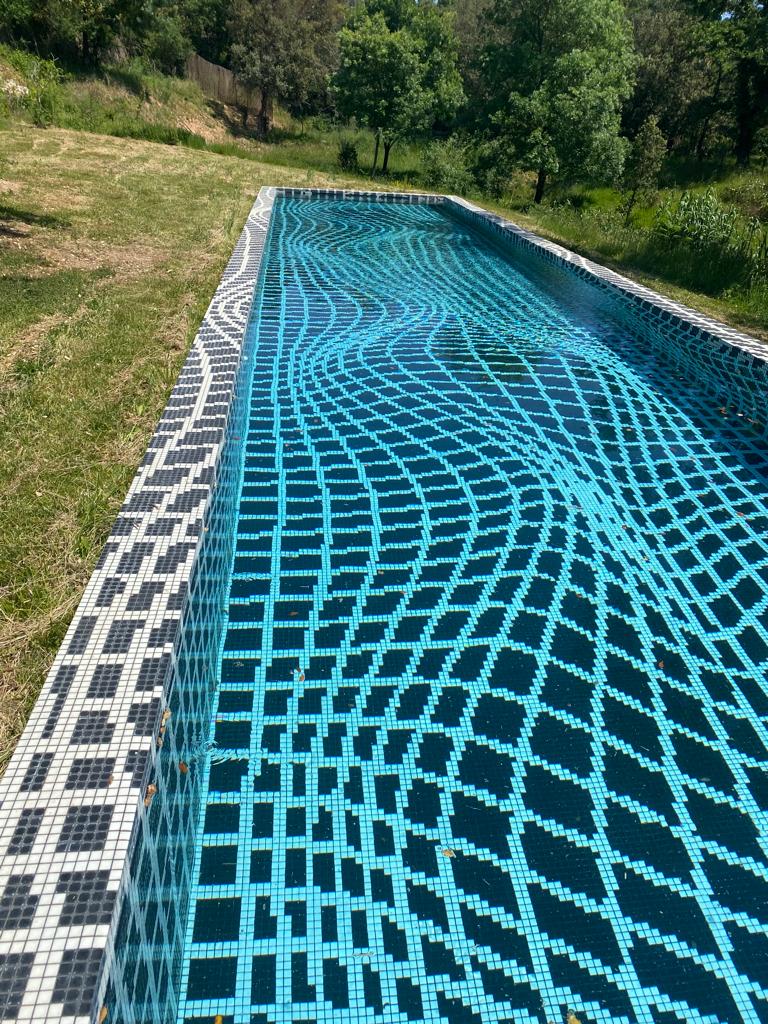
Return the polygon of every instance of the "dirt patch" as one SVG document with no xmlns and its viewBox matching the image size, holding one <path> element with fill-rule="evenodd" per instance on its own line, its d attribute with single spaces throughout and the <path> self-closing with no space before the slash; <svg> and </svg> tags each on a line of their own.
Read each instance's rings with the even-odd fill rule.
<svg viewBox="0 0 768 1024">
<path fill-rule="evenodd" d="M 39 358 L 44 344 L 50 332 L 62 325 L 66 319 L 63 313 L 56 313 L 44 317 L 28 328 L 17 335 L 11 347 L 0 356 L 0 390 L 2 390 L 5 377 L 9 375 L 15 364 L 22 359 L 32 361 Z"/>
<path fill-rule="evenodd" d="M 212 117 L 208 117 L 199 112 L 184 112 L 179 119 L 179 126 L 184 129 L 200 136 L 208 143 L 224 142 L 230 139 L 229 133 L 223 125 Z"/>
<path fill-rule="evenodd" d="M 111 278 L 114 283 L 122 283 L 127 280 L 134 279 L 155 270 L 165 262 L 167 254 L 163 249 L 140 243 L 119 246 L 103 241 L 71 238 L 50 240 L 42 232 L 30 239 L 29 250 L 40 260 L 38 270 L 41 275 L 60 270 L 75 270 L 88 272 L 105 269 L 112 272 Z"/>
</svg>

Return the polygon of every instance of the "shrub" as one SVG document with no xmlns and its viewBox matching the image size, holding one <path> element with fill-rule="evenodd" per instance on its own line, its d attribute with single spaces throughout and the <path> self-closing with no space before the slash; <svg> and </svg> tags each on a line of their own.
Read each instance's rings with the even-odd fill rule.
<svg viewBox="0 0 768 1024">
<path fill-rule="evenodd" d="M 473 147 L 470 164 L 472 174 L 482 192 L 495 199 L 501 199 L 508 194 L 513 176 L 519 172 L 511 147 L 499 139 L 480 139 Z"/>
<path fill-rule="evenodd" d="M 652 231 L 652 240 L 664 250 L 685 260 L 693 273 L 712 287 L 722 290 L 733 284 L 748 285 L 768 281 L 768 231 L 754 218 L 744 218 L 736 208 L 722 204 L 712 188 L 703 193 L 684 192 L 678 202 L 668 201 L 659 209 Z"/>
<path fill-rule="evenodd" d="M 145 40 L 143 49 L 146 57 L 160 71 L 167 74 L 179 74 L 183 72 L 187 58 L 191 51 L 191 44 L 178 17 L 174 15 L 163 14 L 157 17 L 151 30 Z"/>
<path fill-rule="evenodd" d="M 455 137 L 441 142 L 435 141 L 428 144 L 422 156 L 422 175 L 424 183 L 429 187 L 447 193 L 464 193 L 472 187 L 473 179 L 468 169 L 465 147 Z"/>
<path fill-rule="evenodd" d="M 344 139 L 339 144 L 337 154 L 337 162 L 340 169 L 345 171 L 354 172 L 359 171 L 359 158 L 356 144 L 352 140 Z"/>
<path fill-rule="evenodd" d="M 18 107 L 27 111 L 37 126 L 44 127 L 50 124 L 54 118 L 58 106 L 62 73 L 56 63 L 22 51 L 3 48 L 3 56 L 24 81 L 9 79 L 3 88 L 3 93 L 11 107 Z"/>
<path fill-rule="evenodd" d="M 622 200 L 620 208 L 625 218 L 625 225 L 629 225 L 633 209 L 638 202 L 649 202 L 655 195 L 658 185 L 658 181 L 666 151 L 666 141 L 660 130 L 655 116 L 650 116 L 642 124 L 636 137 L 629 148 L 621 184 Z"/>
<path fill-rule="evenodd" d="M 745 216 L 757 218 L 762 221 L 768 221 L 768 182 L 761 176 L 754 174 L 742 178 L 722 190 L 721 199 L 738 207 Z"/>
</svg>

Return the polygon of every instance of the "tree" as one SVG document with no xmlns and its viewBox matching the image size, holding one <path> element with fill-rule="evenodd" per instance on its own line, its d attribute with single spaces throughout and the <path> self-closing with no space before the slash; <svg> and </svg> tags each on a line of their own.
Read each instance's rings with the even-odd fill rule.
<svg viewBox="0 0 768 1024">
<path fill-rule="evenodd" d="M 625 225 L 629 224 L 632 212 L 638 200 L 651 199 L 658 187 L 658 178 L 666 152 L 666 141 L 659 128 L 657 118 L 652 115 L 644 121 L 627 154 L 622 182 L 623 201 L 620 208 L 625 215 Z"/>
<path fill-rule="evenodd" d="M 229 12 L 229 0 L 183 0 L 179 5 L 179 14 L 183 22 L 186 34 L 189 38 L 194 51 L 209 61 L 220 64 L 226 64 L 229 54 L 229 41 L 227 27 Z"/>
<path fill-rule="evenodd" d="M 369 128 L 374 133 L 375 143 L 372 174 L 376 169 L 380 144 L 384 147 L 383 172 L 387 171 L 389 154 L 395 141 L 424 129 L 428 120 L 428 100 L 422 88 L 422 73 L 419 47 L 413 37 L 402 29 L 389 31 L 382 13 L 360 19 L 354 28 L 347 27 L 342 30 L 340 40 L 340 66 L 335 79 L 336 96 L 339 112 L 348 117 L 355 117 L 359 125 Z"/>
<path fill-rule="evenodd" d="M 71 7 L 79 32 L 81 57 L 85 63 L 98 66 L 104 53 L 114 40 L 125 34 L 140 32 L 147 22 L 149 16 L 148 5 L 144 0 L 86 0 L 75 0 Z"/>
<path fill-rule="evenodd" d="M 271 128 L 272 106 L 277 99 L 300 104 L 312 90 L 323 88 L 328 82 L 335 57 L 334 39 L 340 20 L 340 8 L 336 0 L 234 0 L 228 28 L 231 41 L 231 61 L 234 72 L 244 85 L 260 90 L 261 102 L 257 123 L 258 132 L 264 138 Z"/>
<path fill-rule="evenodd" d="M 621 0 L 494 0 L 489 13 L 489 32 L 495 40 L 486 47 L 483 60 L 487 111 L 498 145 L 512 160 L 537 172 L 534 202 L 541 203 L 548 178 L 556 175 L 565 180 L 610 179 L 621 173 L 625 146 L 620 136 L 620 115 L 622 103 L 630 93 L 635 63 L 629 26 Z"/>
<path fill-rule="evenodd" d="M 733 149 L 739 164 L 744 167 L 749 164 L 758 134 L 768 123 L 768 5 L 762 0 L 686 0 L 689 8 L 709 30 L 709 35 L 721 52 L 722 74 L 718 84 L 718 91 L 724 98 L 724 106 L 730 110 Z"/>
<path fill-rule="evenodd" d="M 459 66 L 465 90 L 470 97 L 479 93 L 479 58 L 486 42 L 487 12 L 491 0 L 462 0 L 456 5 L 455 16 L 456 37 L 458 44 Z"/>
<path fill-rule="evenodd" d="M 91 66 L 98 66 L 105 52 L 116 39 L 132 37 L 145 29 L 150 17 L 149 0 L 5 0 L 0 0 L 0 37 L 23 43 L 41 55 L 57 55 L 79 60 Z"/>
<path fill-rule="evenodd" d="M 411 137 L 452 116 L 463 98 L 457 62 L 457 47 L 451 16 L 438 6 L 417 4 L 412 0 L 370 0 L 369 4 L 354 13 L 340 35 L 340 66 L 334 80 L 339 111 L 374 132 L 375 144 L 372 174 L 376 168 L 380 144 L 383 148 L 382 172 L 386 173 L 391 149 L 396 140 Z"/>
<path fill-rule="evenodd" d="M 634 137 L 649 116 L 655 115 L 671 148 L 685 148 L 703 155 L 710 133 L 721 116 L 723 108 L 725 59 L 719 27 L 707 24 L 692 12 L 686 0 L 628 0 L 627 8 L 632 27 L 638 61 L 635 90 L 624 109 L 623 124 L 629 136 Z"/>
<path fill-rule="evenodd" d="M 768 123 L 768 9 L 762 0 L 732 0 L 726 6 L 725 16 L 722 20 L 734 62 L 736 135 L 734 148 L 738 164 L 746 167 L 750 161 L 758 131 Z"/>
</svg>

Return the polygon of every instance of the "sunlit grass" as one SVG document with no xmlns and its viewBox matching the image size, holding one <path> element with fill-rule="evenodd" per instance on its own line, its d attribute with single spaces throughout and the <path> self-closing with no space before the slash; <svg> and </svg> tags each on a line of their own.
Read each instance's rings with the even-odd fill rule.
<svg viewBox="0 0 768 1024">
<path fill-rule="evenodd" d="M 0 492 L 3 496 L 0 545 L 0 765 L 6 762 L 94 565 L 253 200 L 262 184 L 326 185 L 357 182 L 308 170 L 272 166 L 186 149 L 54 129 L 14 128 L 0 133 L 4 158 L 0 199 Z"/>
</svg>

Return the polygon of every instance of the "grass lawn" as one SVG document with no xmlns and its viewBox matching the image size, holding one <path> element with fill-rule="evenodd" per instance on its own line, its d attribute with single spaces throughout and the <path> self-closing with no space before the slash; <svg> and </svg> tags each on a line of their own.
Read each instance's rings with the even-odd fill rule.
<svg viewBox="0 0 768 1024">
<path fill-rule="evenodd" d="M 0 492 L 3 496 L 0 561 L 0 772 L 7 762 L 89 576 L 258 189 L 264 184 L 371 187 L 371 179 L 364 175 L 346 177 L 332 169 L 328 146 L 319 153 L 312 137 L 261 147 L 244 159 L 202 150 L 56 128 L 43 129 L 19 124 L 0 130 Z M 766 336 L 764 319 L 727 302 L 693 293 L 652 276 L 617 247 L 606 246 L 601 235 L 579 237 L 578 226 L 550 212 L 495 207 L 526 226 L 580 250 L 688 304 Z M 407 187 L 414 153 L 405 149 L 393 167 L 405 180 L 372 187 Z"/>
<path fill-rule="evenodd" d="M 56 129 L 41 130 L 20 126 L 2 132 L 0 172 L 0 491 L 3 505 L 0 550 L 0 767 L 5 765 L 50 665 L 256 194 L 261 184 L 339 184 L 343 179 L 182 148 Z"/>
</svg>

